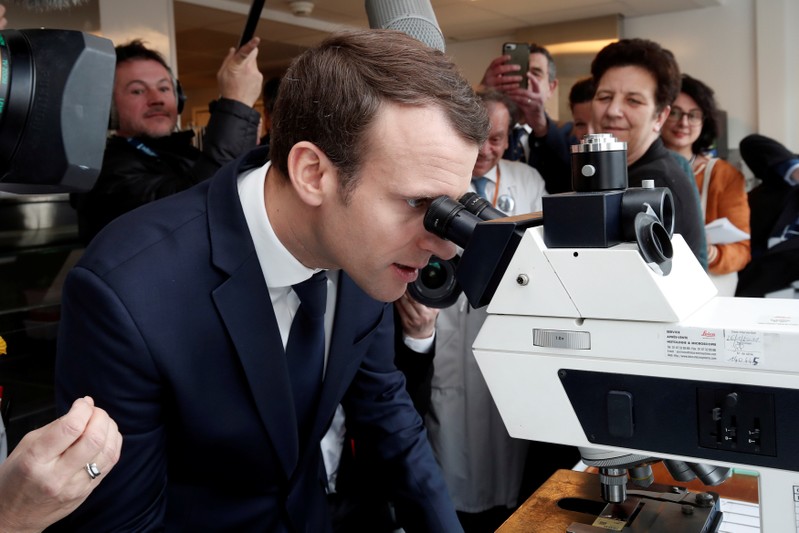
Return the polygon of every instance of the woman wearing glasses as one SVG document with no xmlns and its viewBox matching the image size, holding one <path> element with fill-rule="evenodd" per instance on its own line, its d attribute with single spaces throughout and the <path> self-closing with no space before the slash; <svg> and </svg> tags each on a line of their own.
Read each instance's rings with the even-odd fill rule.
<svg viewBox="0 0 799 533">
<path fill-rule="evenodd" d="M 687 75 L 682 75 L 681 91 L 672 105 L 662 132 L 662 137 L 666 147 L 680 154 L 690 161 L 698 188 L 704 217 L 706 223 L 725 217 L 737 228 L 748 234 L 750 230 L 750 213 L 743 174 L 726 161 L 711 156 L 709 152 L 718 135 L 717 108 L 713 90 L 702 82 Z M 721 244 L 708 243 L 708 264 L 711 275 L 719 290 L 719 295 L 734 296 L 737 280 L 737 274 L 750 260 L 750 239 Z"/>
<path fill-rule="evenodd" d="M 630 187 L 640 187 L 645 179 L 654 180 L 656 187 L 668 187 L 673 195 L 675 211 L 675 233 L 680 233 L 699 261 L 705 266 L 707 252 L 703 220 L 695 184 L 664 145 L 659 135 L 670 112 L 670 106 L 680 91 L 680 73 L 673 54 L 656 43 L 645 39 L 624 39 L 606 46 L 599 52 L 592 63 L 591 71 L 596 87 L 592 108 L 594 128 L 600 133 L 611 133 L 618 139 L 627 143 L 628 182 Z"/>
</svg>

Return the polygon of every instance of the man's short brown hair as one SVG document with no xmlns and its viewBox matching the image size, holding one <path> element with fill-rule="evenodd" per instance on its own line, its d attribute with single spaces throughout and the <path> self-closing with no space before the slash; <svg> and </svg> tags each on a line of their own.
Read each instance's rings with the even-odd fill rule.
<svg viewBox="0 0 799 533">
<path fill-rule="evenodd" d="M 270 154 L 273 164 L 283 175 L 288 176 L 287 160 L 290 149 L 299 141 L 308 141 L 320 148 L 339 170 L 343 195 L 346 200 L 355 188 L 355 177 L 370 145 L 367 135 L 378 111 L 384 103 L 412 106 L 435 106 L 443 110 L 452 125 L 453 134 L 480 147 L 487 136 L 489 129 L 487 113 L 469 84 L 444 54 L 401 32 L 386 30 L 365 30 L 334 35 L 295 58 L 282 81 L 275 106 Z"/>
</svg>

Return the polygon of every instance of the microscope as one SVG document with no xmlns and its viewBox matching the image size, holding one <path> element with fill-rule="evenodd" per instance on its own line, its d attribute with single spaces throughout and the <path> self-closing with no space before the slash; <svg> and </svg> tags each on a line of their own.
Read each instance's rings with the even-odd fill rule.
<svg viewBox="0 0 799 533">
<path fill-rule="evenodd" d="M 713 284 L 680 235 L 674 233 L 674 207 L 670 191 L 645 182 L 642 188 L 627 188 L 626 145 L 607 134 L 589 135 L 572 148 L 572 180 L 575 192 L 544 197 L 543 213 L 503 218 L 471 199 L 436 198 L 426 213 L 425 228 L 463 247 L 454 275 L 473 307 L 488 305 L 488 317 L 475 342 L 474 354 L 511 437 L 577 446 L 585 463 L 599 470 L 596 492 L 605 504 L 591 522 L 576 520 L 557 530 L 542 526 L 535 531 L 601 532 L 612 531 L 717 531 L 722 518 L 717 493 L 646 490 L 652 482 L 651 465 L 662 461 L 676 482 L 698 477 L 706 486 L 723 483 L 735 467 L 757 472 L 761 531 L 768 533 L 799 531 L 799 358 L 799 300 L 718 297 Z"/>
</svg>

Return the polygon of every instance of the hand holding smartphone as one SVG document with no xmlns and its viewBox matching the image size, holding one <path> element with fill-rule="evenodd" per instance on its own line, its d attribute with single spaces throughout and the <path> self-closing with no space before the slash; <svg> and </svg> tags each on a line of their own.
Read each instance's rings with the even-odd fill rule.
<svg viewBox="0 0 799 533">
<path fill-rule="evenodd" d="M 526 89 L 528 85 L 527 74 L 529 68 L 529 58 L 530 52 L 528 43 L 505 42 L 502 47 L 502 54 L 510 56 L 510 60 L 505 64 L 514 64 L 519 65 L 520 68 L 518 74 L 522 79 L 519 86 Z"/>
</svg>

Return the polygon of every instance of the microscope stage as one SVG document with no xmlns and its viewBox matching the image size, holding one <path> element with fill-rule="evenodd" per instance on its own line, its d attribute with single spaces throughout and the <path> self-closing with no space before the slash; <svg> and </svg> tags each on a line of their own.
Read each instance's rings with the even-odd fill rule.
<svg viewBox="0 0 799 533">
<path fill-rule="evenodd" d="M 719 496 L 710 492 L 700 493 L 688 492 L 684 489 L 663 485 L 656 485 L 644 490 L 630 485 L 627 501 L 621 505 L 606 504 L 600 497 L 599 480 L 596 474 L 566 470 L 559 470 L 545 483 L 498 529 L 497 533 L 519 533 L 533 531 L 540 533 L 607 533 L 613 531 L 628 533 L 672 533 L 678 531 L 682 533 L 712 533 L 717 531 L 721 523 L 722 514 L 719 510 Z"/>
</svg>

